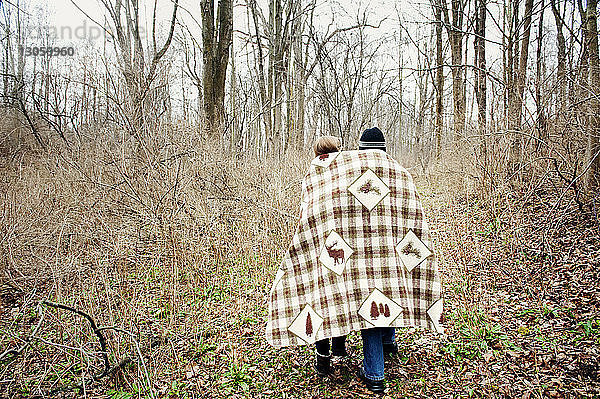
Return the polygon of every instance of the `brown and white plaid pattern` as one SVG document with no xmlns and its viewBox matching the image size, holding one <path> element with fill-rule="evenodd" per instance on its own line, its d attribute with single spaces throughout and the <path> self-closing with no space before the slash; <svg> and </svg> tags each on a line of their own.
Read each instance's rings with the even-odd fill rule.
<svg viewBox="0 0 600 399">
<path fill-rule="evenodd" d="M 377 289 L 404 309 L 390 326 L 402 327 L 413 326 L 433 329 L 435 325 L 426 311 L 441 298 L 441 287 L 435 253 L 408 273 L 396 251 L 396 246 L 410 229 L 433 253 L 433 247 L 420 200 L 410 174 L 388 155 L 380 150 L 342 151 L 326 169 L 312 165 L 303 182 L 303 197 L 302 214 L 290 246 L 283 260 L 270 293 L 266 338 L 275 348 L 307 343 L 287 329 L 307 304 L 324 320 L 315 335 L 317 340 L 346 334 L 351 331 L 374 327 L 371 323 L 358 314 L 358 310 L 369 295 Z M 370 213 L 347 188 L 369 168 L 388 186 L 390 191 Z M 336 231 L 353 250 L 341 276 L 322 266 L 318 259 L 330 231 Z"/>
</svg>

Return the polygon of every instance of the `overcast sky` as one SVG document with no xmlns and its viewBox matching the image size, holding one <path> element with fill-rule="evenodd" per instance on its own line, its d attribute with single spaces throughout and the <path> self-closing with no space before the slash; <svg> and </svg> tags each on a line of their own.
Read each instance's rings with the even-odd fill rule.
<svg viewBox="0 0 600 399">
<path fill-rule="evenodd" d="M 393 19 L 397 21 L 395 8 L 400 9 L 402 13 L 418 17 L 416 2 L 412 1 L 399 0 L 395 2 L 387 0 L 369 0 L 365 1 L 347 0 L 320 0 L 318 4 L 317 23 L 328 24 L 331 20 L 332 11 L 339 15 L 336 22 L 342 24 L 349 21 L 358 13 L 366 10 L 372 22 L 379 21 L 388 18 L 382 27 L 387 31 L 395 29 Z M 84 14 L 76 8 L 71 0 L 54 0 L 50 2 L 46 0 L 31 0 L 32 6 L 40 7 L 48 11 L 50 24 L 59 27 L 69 26 L 75 28 L 82 25 L 87 19 Z M 192 20 L 200 21 L 199 0 L 180 0 L 180 7 L 179 18 L 184 21 L 191 27 L 196 24 Z M 102 22 L 104 10 L 99 1 L 95 0 L 73 0 L 79 7 L 98 22 Z M 235 11 L 234 28 L 240 30 L 246 30 L 245 2 L 235 1 Z M 172 9 L 172 2 L 168 0 L 158 0 L 158 7 L 159 20 L 166 24 L 169 19 Z M 153 0 L 140 0 L 143 22 L 149 21 L 152 15 Z M 257 2 L 263 6 L 266 13 L 268 1 L 264 0 Z"/>
</svg>

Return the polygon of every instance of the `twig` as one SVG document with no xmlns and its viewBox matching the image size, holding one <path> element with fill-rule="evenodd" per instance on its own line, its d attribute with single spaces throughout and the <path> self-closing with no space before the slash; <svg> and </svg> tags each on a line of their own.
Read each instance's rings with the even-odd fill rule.
<svg viewBox="0 0 600 399">
<path fill-rule="evenodd" d="M 36 335 L 44 319 L 44 313 L 42 313 L 40 319 L 31 334 L 27 337 L 25 341 L 20 348 L 16 349 L 9 349 L 0 354 L 0 361 L 4 360 L 4 359 L 10 355 L 17 356 L 21 354 L 30 344 L 32 340 Z"/>
<path fill-rule="evenodd" d="M 599 150 L 591 159 L 587 165 L 579 175 L 575 176 L 569 184 L 561 194 L 559 198 L 556 202 L 551 211 L 552 212 L 557 209 L 564 196 L 571 186 L 575 184 L 581 177 L 585 175 L 596 159 L 600 154 Z"/>
<path fill-rule="evenodd" d="M 42 304 L 59 309 L 67 310 L 75 313 L 85 318 L 89 322 L 92 329 L 94 333 L 98 338 L 101 348 L 101 353 L 104 365 L 104 369 L 102 373 L 97 376 L 92 377 L 96 380 L 102 378 L 108 374 L 110 370 L 110 363 L 108 357 L 107 345 L 106 340 L 100 329 L 97 326 L 93 318 L 86 313 L 82 311 L 69 306 L 52 302 L 44 299 L 41 303 Z"/>
<path fill-rule="evenodd" d="M 575 196 L 575 200 L 579 208 L 580 212 L 583 212 L 583 205 L 581 202 L 579 198 L 579 189 L 578 189 L 576 181 L 573 181 L 572 185 Z M 571 181 L 566 177 L 562 174 L 558 167 L 558 163 L 556 159 L 553 159 L 555 170 L 558 176 L 568 184 L 571 185 Z M 573 174 L 574 176 L 576 173 L 576 166 Z"/>
</svg>

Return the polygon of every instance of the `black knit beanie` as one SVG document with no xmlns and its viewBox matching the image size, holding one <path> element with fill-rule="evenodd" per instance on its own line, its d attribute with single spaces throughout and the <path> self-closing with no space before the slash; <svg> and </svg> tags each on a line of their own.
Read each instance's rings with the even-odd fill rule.
<svg viewBox="0 0 600 399">
<path fill-rule="evenodd" d="M 359 150 L 374 149 L 378 149 L 386 151 L 385 139 L 383 134 L 378 127 L 374 127 L 363 131 L 359 141 Z"/>
</svg>

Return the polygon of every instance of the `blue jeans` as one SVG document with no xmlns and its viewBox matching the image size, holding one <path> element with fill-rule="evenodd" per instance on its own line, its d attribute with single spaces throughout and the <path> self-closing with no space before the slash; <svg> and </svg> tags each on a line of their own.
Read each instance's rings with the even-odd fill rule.
<svg viewBox="0 0 600 399">
<path fill-rule="evenodd" d="M 363 352 L 364 356 L 363 365 L 364 375 L 368 378 L 375 381 L 384 380 L 384 362 L 383 343 L 393 343 L 395 338 L 395 328 L 391 327 L 377 327 L 379 328 L 365 329 L 361 330 L 361 334 L 363 343 Z"/>
</svg>

